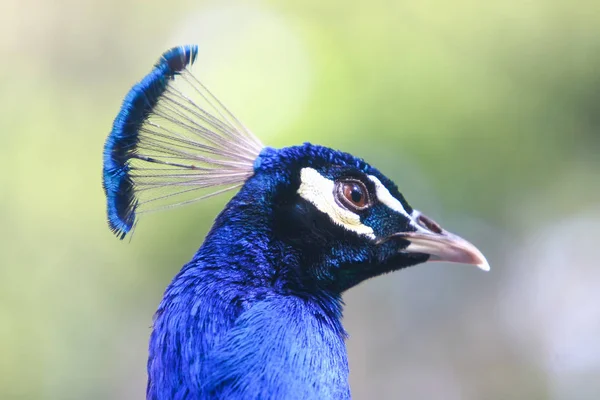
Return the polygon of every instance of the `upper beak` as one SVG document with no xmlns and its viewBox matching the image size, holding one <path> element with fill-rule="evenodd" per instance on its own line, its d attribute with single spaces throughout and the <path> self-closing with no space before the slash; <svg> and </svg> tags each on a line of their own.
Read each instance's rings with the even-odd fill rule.
<svg viewBox="0 0 600 400">
<path fill-rule="evenodd" d="M 474 265 L 485 271 L 489 271 L 490 267 L 484 255 L 472 244 L 459 236 L 444 230 L 434 221 L 415 210 L 412 215 L 413 220 L 418 227 L 418 231 L 397 233 L 391 236 L 407 240 L 410 244 L 403 251 L 411 253 L 418 253 L 430 255 L 430 261 L 442 261 L 460 263 Z"/>
</svg>

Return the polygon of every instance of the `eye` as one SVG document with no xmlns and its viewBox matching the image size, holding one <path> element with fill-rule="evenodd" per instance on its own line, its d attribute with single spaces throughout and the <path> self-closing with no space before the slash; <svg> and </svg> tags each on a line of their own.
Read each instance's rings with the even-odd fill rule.
<svg viewBox="0 0 600 400">
<path fill-rule="evenodd" d="M 355 180 L 345 180 L 337 182 L 337 199 L 343 206 L 351 211 L 358 211 L 366 209 L 370 204 L 369 194 L 365 186 L 362 182 Z"/>
</svg>

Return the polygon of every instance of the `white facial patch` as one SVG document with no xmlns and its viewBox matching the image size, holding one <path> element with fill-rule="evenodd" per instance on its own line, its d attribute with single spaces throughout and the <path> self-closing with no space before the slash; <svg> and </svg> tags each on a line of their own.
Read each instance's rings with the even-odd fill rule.
<svg viewBox="0 0 600 400">
<path fill-rule="evenodd" d="M 320 211 L 328 215 L 334 223 L 350 231 L 375 239 L 374 232 L 372 228 L 362 223 L 358 215 L 340 206 L 335 199 L 334 194 L 335 183 L 319 174 L 319 172 L 312 168 L 303 168 L 300 175 L 301 183 L 297 192 L 303 198 L 311 203 Z"/>
</svg>

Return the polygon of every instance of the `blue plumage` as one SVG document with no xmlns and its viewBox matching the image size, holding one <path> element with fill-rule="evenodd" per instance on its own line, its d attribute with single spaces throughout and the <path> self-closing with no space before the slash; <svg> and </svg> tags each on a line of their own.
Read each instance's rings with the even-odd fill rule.
<svg viewBox="0 0 600 400">
<path fill-rule="evenodd" d="M 202 246 L 167 288 L 154 320 L 149 349 L 147 399 L 349 399 L 350 395 L 345 340 L 347 336 L 341 322 L 343 292 L 369 278 L 430 260 L 462 262 L 489 268 L 483 256 L 472 244 L 446 231 L 409 205 L 393 182 L 370 164 L 350 154 L 311 144 L 276 149 L 264 146 L 187 70 L 197 54 L 194 46 L 168 50 L 149 75 L 129 92 L 105 146 L 104 185 L 107 197 L 109 226 L 121 239 L 132 228 L 138 207 L 163 199 L 180 205 L 237 187 L 241 188 L 216 219 Z M 168 190 L 167 194 L 156 195 L 145 201 L 144 194 L 158 190 Z M 195 198 L 173 202 L 192 192 Z"/>
<path fill-rule="evenodd" d="M 297 214 L 277 209 L 276 204 L 285 207 L 286 201 L 277 197 L 294 194 L 280 189 L 294 180 L 292 171 L 295 165 L 316 165 L 339 157 L 358 165 L 362 162 L 341 153 L 334 153 L 325 148 L 307 145 L 279 150 L 268 148 L 260 155 L 256 172 L 217 218 L 203 245 L 190 263 L 184 267 L 168 288 L 156 315 L 150 345 L 148 399 L 182 398 L 261 398 L 320 399 L 349 397 L 348 370 L 344 340 L 346 336 L 340 321 L 342 308 L 340 293 L 326 290 L 315 295 L 303 289 L 304 271 L 296 270 L 303 254 L 284 242 L 275 245 L 274 238 L 285 233 L 275 220 L 282 211 L 291 221 Z M 312 156 L 327 154 L 327 161 Z"/>
</svg>

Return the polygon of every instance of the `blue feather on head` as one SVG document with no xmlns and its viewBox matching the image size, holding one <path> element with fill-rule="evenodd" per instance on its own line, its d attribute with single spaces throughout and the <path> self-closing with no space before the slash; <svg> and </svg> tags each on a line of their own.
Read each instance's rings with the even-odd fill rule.
<svg viewBox="0 0 600 400">
<path fill-rule="evenodd" d="M 122 240 L 131 230 L 141 212 L 191 203 L 222 192 L 240 188 L 216 219 L 202 246 L 168 286 L 154 319 L 149 349 L 147 399 L 349 399 L 346 335 L 342 325 L 342 293 L 366 279 L 428 261 L 462 262 L 489 269 L 484 256 L 471 243 L 442 229 L 438 224 L 410 206 L 393 181 L 365 161 L 350 154 L 308 143 L 280 149 L 266 147 L 189 71 L 198 53 L 197 46 L 183 46 L 166 51 L 150 73 L 128 92 L 105 145 L 103 179 L 110 229 Z"/>
</svg>

